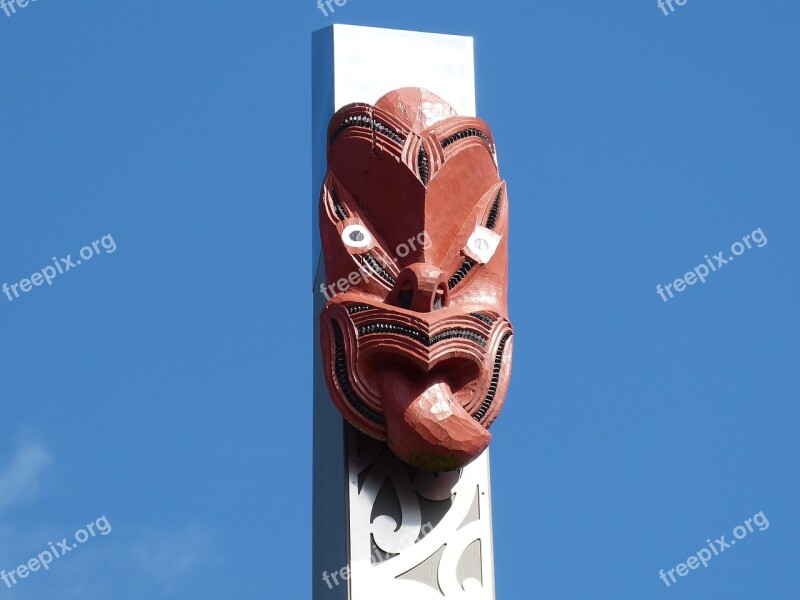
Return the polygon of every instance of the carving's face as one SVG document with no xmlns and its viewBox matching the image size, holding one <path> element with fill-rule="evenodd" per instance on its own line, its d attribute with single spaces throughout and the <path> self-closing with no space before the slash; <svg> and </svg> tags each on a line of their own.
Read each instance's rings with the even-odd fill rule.
<svg viewBox="0 0 800 600">
<path fill-rule="evenodd" d="M 491 131 L 480 119 L 456 117 L 445 101 L 422 89 L 401 89 L 387 95 L 374 106 L 359 104 L 344 107 L 333 117 L 329 129 L 328 171 L 321 194 L 320 225 L 327 277 L 325 296 L 329 299 L 321 315 L 323 363 L 332 400 L 345 419 L 370 436 L 384 440 L 402 460 L 431 472 L 458 469 L 476 457 L 487 447 L 491 438 L 488 428 L 502 408 L 510 374 L 513 336 L 506 309 L 508 205 L 505 182 L 499 178 Z"/>
</svg>

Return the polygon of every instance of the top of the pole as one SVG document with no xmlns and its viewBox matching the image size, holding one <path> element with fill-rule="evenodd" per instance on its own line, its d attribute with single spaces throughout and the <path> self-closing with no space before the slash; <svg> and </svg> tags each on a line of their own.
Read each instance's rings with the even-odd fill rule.
<svg viewBox="0 0 800 600">
<path fill-rule="evenodd" d="M 335 76 L 335 110 L 354 102 L 373 103 L 389 91 L 404 87 L 417 87 L 431 89 L 453 106 L 460 116 L 476 116 L 473 38 L 469 36 L 336 24 L 331 26 L 333 41 L 333 60 Z"/>
</svg>

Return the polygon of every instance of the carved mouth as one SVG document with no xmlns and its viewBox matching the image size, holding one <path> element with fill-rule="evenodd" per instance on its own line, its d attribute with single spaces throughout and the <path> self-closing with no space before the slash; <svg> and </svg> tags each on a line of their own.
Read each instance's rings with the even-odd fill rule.
<svg viewBox="0 0 800 600">
<path fill-rule="evenodd" d="M 432 322 L 423 317 L 358 302 L 346 302 L 329 308 L 330 375 L 339 391 L 337 404 L 356 418 L 349 420 L 371 436 L 389 441 L 390 446 L 409 462 L 450 469 L 465 464 L 484 448 L 491 436 L 486 430 L 498 413 L 508 377 L 512 333 L 509 322 L 492 312 L 452 313 Z M 423 462 L 410 456 L 411 448 L 427 447 Z M 491 369 L 491 377 L 481 376 L 485 369 Z M 419 429 L 409 421 L 412 416 Z"/>
</svg>

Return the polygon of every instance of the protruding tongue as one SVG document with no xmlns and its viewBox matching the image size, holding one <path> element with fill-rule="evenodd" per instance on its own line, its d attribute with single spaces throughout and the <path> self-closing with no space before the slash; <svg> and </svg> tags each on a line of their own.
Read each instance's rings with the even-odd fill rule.
<svg viewBox="0 0 800 600">
<path fill-rule="evenodd" d="M 378 373 L 378 380 L 390 448 L 402 460 L 421 469 L 437 472 L 458 469 L 473 460 L 489 445 L 492 435 L 468 413 L 453 396 L 449 385 L 438 376 L 399 366 L 386 366 Z"/>
</svg>

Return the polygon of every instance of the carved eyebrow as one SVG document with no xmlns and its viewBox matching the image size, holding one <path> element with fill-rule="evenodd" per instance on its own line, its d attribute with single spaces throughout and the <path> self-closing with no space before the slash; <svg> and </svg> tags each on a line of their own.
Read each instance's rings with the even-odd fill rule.
<svg viewBox="0 0 800 600">
<path fill-rule="evenodd" d="M 354 258 L 364 265 L 372 269 L 378 277 L 392 288 L 396 283 L 396 278 L 379 262 L 371 251 L 368 251 L 363 254 L 355 255 Z M 331 187 L 329 192 L 330 200 L 335 215 L 340 222 L 346 220 L 350 216 L 348 211 L 342 204 L 336 192 L 334 187 Z M 367 225 L 362 223 L 363 228 Z"/>
<path fill-rule="evenodd" d="M 452 290 L 454 288 L 463 280 L 475 265 L 475 262 L 469 258 L 465 258 L 465 259 L 461 266 L 455 273 L 448 281 L 448 288 Z"/>
<path fill-rule="evenodd" d="M 387 125 L 367 115 L 353 115 L 346 118 L 329 137 L 331 146 L 334 142 L 343 131 L 351 127 L 363 127 L 384 135 L 401 145 L 405 143 L 405 138 L 395 130 Z"/>
<path fill-rule="evenodd" d="M 478 137 L 485 141 L 493 150 L 493 146 L 490 138 L 485 133 L 478 129 L 474 128 L 468 128 L 453 134 L 441 141 L 441 147 L 444 149 L 456 141 L 470 137 Z"/>
<path fill-rule="evenodd" d="M 485 227 L 490 230 L 494 230 L 496 223 L 499 210 L 500 202 L 502 198 L 503 192 L 503 187 L 501 186 L 495 199 L 493 203 L 486 221 Z"/>
<path fill-rule="evenodd" d="M 396 284 L 396 278 L 383 268 L 370 251 L 361 256 L 363 263 L 365 263 L 382 279 L 392 287 Z"/>
<path fill-rule="evenodd" d="M 331 188 L 330 193 L 331 200 L 333 205 L 334 211 L 336 215 L 339 219 L 341 221 L 345 220 L 349 216 L 346 210 L 341 203 L 336 193 L 335 189 Z"/>
<path fill-rule="evenodd" d="M 459 269 L 452 275 L 448 281 L 448 288 L 452 290 L 460 283 L 464 280 L 469 273 L 476 264 L 472 259 L 466 257 Z M 490 230 L 494 230 L 498 216 L 500 203 L 503 193 L 503 186 L 501 186 L 493 203 L 486 221 L 485 227 Z"/>
</svg>

